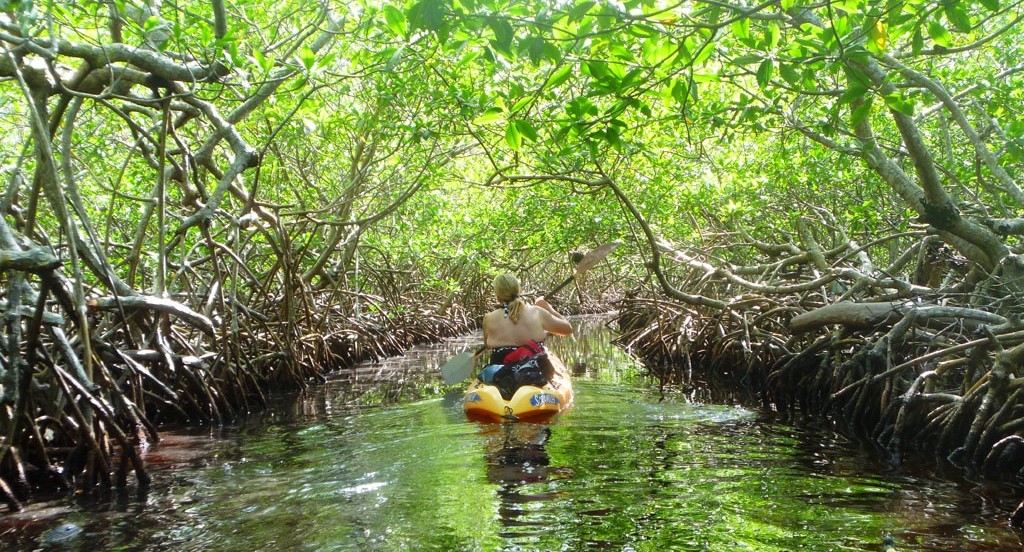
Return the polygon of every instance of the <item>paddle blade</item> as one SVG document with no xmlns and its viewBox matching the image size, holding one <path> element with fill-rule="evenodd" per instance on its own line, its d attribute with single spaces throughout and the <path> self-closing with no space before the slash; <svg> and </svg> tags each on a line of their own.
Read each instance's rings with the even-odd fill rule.
<svg viewBox="0 0 1024 552">
<path fill-rule="evenodd" d="M 443 382 L 447 384 L 452 384 L 461 382 L 469 378 L 473 371 L 475 356 L 474 351 L 465 351 L 452 358 L 441 366 L 441 373 Z"/>
<path fill-rule="evenodd" d="M 623 243 L 617 241 L 613 241 L 600 246 L 591 251 L 584 256 L 577 265 L 575 269 L 575 276 L 580 276 L 596 265 L 609 255 L 613 251 Z"/>
</svg>

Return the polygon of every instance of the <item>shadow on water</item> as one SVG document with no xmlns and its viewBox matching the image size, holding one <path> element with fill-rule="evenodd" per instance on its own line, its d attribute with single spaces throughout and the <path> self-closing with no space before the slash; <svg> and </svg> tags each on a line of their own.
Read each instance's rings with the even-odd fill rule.
<svg viewBox="0 0 1024 552">
<path fill-rule="evenodd" d="M 828 430 L 780 424 L 717 393 L 712 402 L 704 391 L 661 395 L 644 377 L 644 370 L 611 343 L 612 333 L 598 321 L 579 320 L 579 338 L 549 343 L 575 374 L 576 404 L 549 425 L 467 423 L 460 406 L 461 386 L 441 385 L 437 368 L 456 353 L 479 342 L 479 336 L 469 336 L 358 370 L 297 395 L 276 398 L 271 408 L 232 426 L 164 432 L 164 440 L 145 454 L 156 481 L 148 491 L 134 489 L 108 497 L 69 497 L 31 505 L 25 512 L 0 517 L 0 550 L 337 550 L 341 551 L 448 550 L 567 550 L 705 551 L 880 550 L 883 535 L 892 534 L 902 551 L 978 551 L 1021 550 L 1021 539 L 1004 523 L 1008 507 L 1000 490 L 906 466 L 897 471 Z"/>
</svg>

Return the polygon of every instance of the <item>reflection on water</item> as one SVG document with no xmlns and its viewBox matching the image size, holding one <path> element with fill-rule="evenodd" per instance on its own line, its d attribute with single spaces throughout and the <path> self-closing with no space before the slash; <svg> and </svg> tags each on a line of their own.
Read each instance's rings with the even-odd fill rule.
<svg viewBox="0 0 1024 552">
<path fill-rule="evenodd" d="M 531 515 L 531 503 L 549 501 L 559 497 L 559 493 L 538 485 L 554 479 L 572 477 L 572 468 L 552 466 L 550 457 L 545 450 L 546 443 L 552 434 L 551 426 L 544 424 L 520 423 L 516 424 L 480 424 L 480 433 L 484 438 L 487 480 L 497 486 L 496 495 L 499 502 L 498 517 L 504 528 L 500 535 L 507 538 L 516 538 L 534 536 L 546 531 L 548 524 L 542 519 L 533 519 Z"/>
<path fill-rule="evenodd" d="M 132 490 L 104 498 L 70 498 L 31 505 L 26 512 L 0 517 L 0 548 L 7 550 L 140 550 L 225 551 L 568 550 L 704 551 L 879 550 L 883 535 L 893 534 L 901 551 L 972 551 L 1021 550 L 1021 539 L 1006 527 L 1002 490 L 910 469 L 897 472 L 829 431 L 781 426 L 744 407 L 660 394 L 642 379 L 643 370 L 610 343 L 611 333 L 599 324 L 580 324 L 580 338 L 549 343 L 575 372 L 576 405 L 549 425 L 467 423 L 462 412 L 460 386 L 443 387 L 436 370 L 448 357 L 480 340 L 474 336 L 359 370 L 353 375 L 277 401 L 271 410 L 229 427 L 165 433 L 165 440 L 146 454 L 156 482 L 148 492 Z"/>
</svg>

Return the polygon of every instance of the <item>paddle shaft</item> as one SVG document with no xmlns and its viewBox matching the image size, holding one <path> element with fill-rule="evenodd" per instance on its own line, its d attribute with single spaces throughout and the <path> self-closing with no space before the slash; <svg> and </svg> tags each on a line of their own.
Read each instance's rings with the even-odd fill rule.
<svg viewBox="0 0 1024 552">
<path fill-rule="evenodd" d="M 579 262 L 575 268 L 574 273 L 567 278 L 553 289 L 549 291 L 545 297 L 550 297 L 562 289 L 575 279 L 581 276 L 605 258 L 622 243 L 615 241 L 603 245 L 596 248 L 585 255 Z"/>
<path fill-rule="evenodd" d="M 551 290 L 547 293 L 546 297 L 550 297 L 562 289 L 575 279 L 576 275 L 574 274 L 567 278 L 557 286 Z"/>
</svg>

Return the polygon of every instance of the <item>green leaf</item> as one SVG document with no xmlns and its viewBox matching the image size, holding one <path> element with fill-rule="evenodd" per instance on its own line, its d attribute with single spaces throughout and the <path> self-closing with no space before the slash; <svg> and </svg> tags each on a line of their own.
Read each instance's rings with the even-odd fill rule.
<svg viewBox="0 0 1024 552">
<path fill-rule="evenodd" d="M 868 91 L 867 87 L 854 81 L 850 81 L 849 87 L 847 89 L 839 98 L 840 102 L 850 104 L 865 97 Z"/>
<path fill-rule="evenodd" d="M 490 18 L 488 24 L 495 36 L 494 41 L 501 50 L 506 51 L 510 51 L 514 35 L 514 30 L 507 20 L 496 18 Z"/>
<path fill-rule="evenodd" d="M 793 65 L 786 63 L 779 63 L 779 72 L 782 78 L 790 85 L 797 86 L 801 80 L 801 76 L 800 74 Z"/>
<path fill-rule="evenodd" d="M 575 119 L 583 119 L 588 116 L 592 116 L 598 114 L 598 109 L 590 99 L 585 97 L 576 97 L 565 106 L 566 112 Z"/>
<path fill-rule="evenodd" d="M 733 65 L 747 65 L 762 61 L 764 56 L 752 54 L 737 56 L 733 61 Z"/>
<path fill-rule="evenodd" d="M 891 109 L 907 116 L 913 116 L 915 107 L 913 103 L 908 101 L 898 93 L 892 93 L 885 96 L 884 99 L 887 106 Z"/>
<path fill-rule="evenodd" d="M 569 10 L 569 20 L 577 22 L 582 21 L 589 11 L 596 3 L 592 1 L 588 1 L 578 4 Z"/>
<path fill-rule="evenodd" d="M 536 36 L 528 36 L 520 41 L 520 52 L 525 51 L 533 64 L 539 64 L 543 59 L 545 51 L 546 42 L 542 37 Z"/>
<path fill-rule="evenodd" d="M 503 109 L 499 107 L 490 107 L 482 114 L 473 120 L 473 124 L 482 125 L 497 121 L 503 118 L 505 113 Z"/>
<path fill-rule="evenodd" d="M 538 139 L 538 134 L 536 129 L 533 124 L 526 120 L 517 120 L 515 123 L 517 129 L 522 136 L 532 142 L 536 142 Z"/>
<path fill-rule="evenodd" d="M 920 28 L 916 28 L 912 37 L 912 51 L 915 55 L 920 54 L 924 47 L 924 41 L 922 33 Z"/>
<path fill-rule="evenodd" d="M 856 126 L 863 122 L 867 118 L 871 111 L 873 101 L 873 97 L 869 97 L 864 101 L 862 102 L 853 110 L 851 118 L 851 125 Z"/>
<path fill-rule="evenodd" d="M 512 107 L 509 112 L 513 114 L 517 113 L 534 100 L 533 96 L 526 96 L 517 101 Z"/>
<path fill-rule="evenodd" d="M 781 34 L 778 25 L 774 22 L 769 22 L 768 29 L 766 35 L 766 40 L 768 44 L 768 49 L 773 49 L 777 47 L 780 41 Z"/>
<path fill-rule="evenodd" d="M 681 105 L 686 104 L 690 99 L 690 87 L 684 80 L 676 80 L 672 89 L 672 97 Z"/>
<path fill-rule="evenodd" d="M 980 0 L 980 3 L 987 9 L 994 12 L 1000 10 L 1000 4 L 999 0 Z"/>
<path fill-rule="evenodd" d="M 407 15 L 409 22 L 414 29 L 423 29 L 441 34 L 446 23 L 444 7 L 441 0 L 421 0 L 410 8 Z"/>
<path fill-rule="evenodd" d="M 758 83 L 762 89 L 766 88 L 771 84 L 771 80 L 774 75 L 774 65 L 771 59 L 765 59 L 758 68 L 756 74 L 756 78 Z"/>
<path fill-rule="evenodd" d="M 937 22 L 929 22 L 928 29 L 928 34 L 936 44 L 947 48 L 951 46 L 953 41 L 953 37 L 946 27 Z"/>
<path fill-rule="evenodd" d="M 750 37 L 750 21 L 747 17 L 742 17 L 733 22 L 731 28 L 733 35 L 739 39 L 746 39 Z"/>
<path fill-rule="evenodd" d="M 624 88 L 632 87 L 644 81 L 644 77 L 646 73 L 642 68 L 635 68 L 621 78 L 621 86 Z"/>
<path fill-rule="evenodd" d="M 316 54 L 307 46 L 303 46 L 298 53 L 298 57 L 301 64 L 307 71 L 311 71 L 316 62 Z"/>
<path fill-rule="evenodd" d="M 143 26 L 144 31 L 148 32 L 153 30 L 157 28 L 161 23 L 160 17 L 156 15 L 152 15 L 145 20 Z"/>
<path fill-rule="evenodd" d="M 407 22 L 405 14 L 401 10 L 390 4 L 386 4 L 383 9 L 386 25 L 395 35 L 405 37 L 407 32 Z"/>
<path fill-rule="evenodd" d="M 947 19 L 958 31 L 965 32 L 970 32 L 973 26 L 970 18 L 962 2 L 955 1 L 946 3 L 944 11 Z"/>
<path fill-rule="evenodd" d="M 608 67 L 607 63 L 603 61 L 592 60 L 584 62 L 583 66 L 584 72 L 597 79 L 602 80 L 608 76 Z"/>
<path fill-rule="evenodd" d="M 869 90 L 869 78 L 861 71 L 854 66 L 848 64 L 845 69 L 847 84 L 847 91 L 840 97 L 840 101 L 844 103 L 851 103 L 865 96 Z"/>
<path fill-rule="evenodd" d="M 505 139 L 506 144 L 514 151 L 519 151 L 522 147 L 522 135 L 515 123 L 511 123 L 506 126 Z"/>
<path fill-rule="evenodd" d="M 627 32 L 632 35 L 639 38 L 645 38 L 661 36 L 661 33 L 649 25 L 639 24 L 634 24 L 627 27 Z"/>
<path fill-rule="evenodd" d="M 548 81 L 548 86 L 553 87 L 557 87 L 566 81 L 572 73 L 572 65 L 564 65 L 556 71 L 554 73 Z"/>
</svg>

